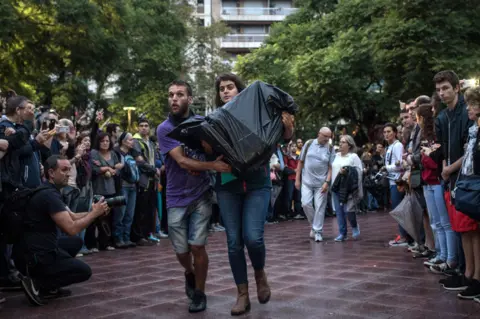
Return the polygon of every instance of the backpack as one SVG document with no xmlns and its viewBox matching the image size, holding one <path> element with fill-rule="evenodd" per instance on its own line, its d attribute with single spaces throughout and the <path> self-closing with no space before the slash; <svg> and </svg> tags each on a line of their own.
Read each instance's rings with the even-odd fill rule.
<svg viewBox="0 0 480 319">
<path fill-rule="evenodd" d="M 5 198 L 0 214 L 0 237 L 8 244 L 14 244 L 20 242 L 23 237 L 24 229 L 29 226 L 24 223 L 25 214 L 27 213 L 27 207 L 29 202 L 36 193 L 49 188 L 49 186 L 42 185 L 34 189 L 27 188 L 17 189 L 9 196 Z"/>
<path fill-rule="evenodd" d="M 305 147 L 305 150 L 302 155 L 304 156 L 300 156 L 299 160 L 303 162 L 304 166 L 307 158 L 307 154 L 310 147 L 314 140 L 315 139 L 311 139 L 307 141 L 304 147 Z M 330 158 L 330 155 L 333 151 L 333 145 L 329 143 L 328 155 Z"/>
<path fill-rule="evenodd" d="M 140 175 L 139 170 L 137 166 L 136 161 L 131 155 L 127 155 L 125 156 L 124 157 L 124 167 L 121 174 L 123 179 L 129 183 L 136 183 L 140 180 Z"/>
</svg>

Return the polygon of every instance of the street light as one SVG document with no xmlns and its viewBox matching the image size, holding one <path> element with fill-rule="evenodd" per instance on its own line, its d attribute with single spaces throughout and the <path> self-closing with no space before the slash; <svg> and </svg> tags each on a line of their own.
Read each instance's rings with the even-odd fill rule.
<svg viewBox="0 0 480 319">
<path fill-rule="evenodd" d="M 128 107 L 123 107 L 123 110 L 126 111 L 127 111 L 128 125 L 128 131 L 130 131 L 132 130 L 131 123 L 131 112 L 136 110 L 136 107 L 132 106 L 126 106 Z"/>
</svg>

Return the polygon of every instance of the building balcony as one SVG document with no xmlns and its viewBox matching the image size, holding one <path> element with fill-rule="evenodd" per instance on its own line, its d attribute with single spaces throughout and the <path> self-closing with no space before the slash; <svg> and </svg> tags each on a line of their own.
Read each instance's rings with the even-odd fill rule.
<svg viewBox="0 0 480 319">
<path fill-rule="evenodd" d="M 222 38 L 221 45 L 221 49 L 246 49 L 246 50 L 259 48 L 268 36 L 268 34 L 231 34 Z"/>
<path fill-rule="evenodd" d="M 297 11 L 299 8 L 269 8 L 245 7 L 241 8 L 233 7 L 223 7 L 221 10 L 221 16 L 222 20 L 226 21 L 239 22 L 245 21 L 262 22 L 272 22 L 283 21 L 285 17 Z"/>
</svg>

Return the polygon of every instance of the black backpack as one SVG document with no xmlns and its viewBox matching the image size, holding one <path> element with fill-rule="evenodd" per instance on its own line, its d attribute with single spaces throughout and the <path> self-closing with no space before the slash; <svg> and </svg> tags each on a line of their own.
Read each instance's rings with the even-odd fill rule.
<svg viewBox="0 0 480 319">
<path fill-rule="evenodd" d="M 25 224 L 24 219 L 29 202 L 36 193 L 49 188 L 49 186 L 42 185 L 34 189 L 25 188 L 17 189 L 12 193 L 6 197 L 0 212 L 0 235 L 7 244 L 14 244 L 19 242 L 23 237 L 23 233 L 28 225 Z"/>
</svg>

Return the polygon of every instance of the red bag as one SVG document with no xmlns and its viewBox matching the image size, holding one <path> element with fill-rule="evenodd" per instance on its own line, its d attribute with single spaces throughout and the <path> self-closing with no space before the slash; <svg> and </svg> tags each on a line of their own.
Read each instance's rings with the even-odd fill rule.
<svg viewBox="0 0 480 319">
<path fill-rule="evenodd" d="M 451 195 L 450 191 L 446 191 L 444 194 L 445 201 L 451 224 L 452 229 L 456 232 L 462 233 L 477 230 L 478 228 L 478 223 L 466 215 L 456 210 L 454 206 L 451 201 Z"/>
</svg>

